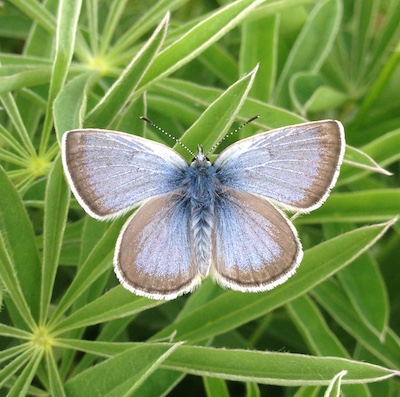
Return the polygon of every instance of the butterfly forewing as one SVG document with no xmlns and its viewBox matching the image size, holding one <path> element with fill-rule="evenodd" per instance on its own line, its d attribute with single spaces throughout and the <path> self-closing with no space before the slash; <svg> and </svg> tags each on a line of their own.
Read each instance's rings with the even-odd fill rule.
<svg viewBox="0 0 400 397">
<path fill-rule="evenodd" d="M 306 212 L 318 208 L 326 198 L 330 190 L 336 182 L 344 153 L 344 133 L 341 123 L 331 120 L 326 120 L 281 128 L 245 139 L 230 146 L 217 157 L 214 164 L 222 184 L 232 188 L 258 194 L 269 198 L 287 208 Z"/>
<path fill-rule="evenodd" d="M 284 215 L 266 200 L 249 193 L 232 190 L 224 193 L 215 205 L 215 223 L 212 235 L 212 273 L 214 277 L 221 285 L 240 291 L 263 291 L 271 289 L 285 281 L 294 273 L 302 258 L 302 249 L 295 230 L 293 226 Z"/>
<path fill-rule="evenodd" d="M 155 299 L 172 299 L 186 292 L 193 290 L 201 281 L 197 265 L 193 258 L 193 247 L 191 247 L 190 228 L 190 209 L 179 193 L 171 193 L 147 200 L 126 223 L 118 239 L 114 260 L 114 266 L 116 274 L 125 288 L 137 294 Z"/>
<path fill-rule="evenodd" d="M 62 154 L 64 167 L 72 190 L 75 196 L 84 209 L 92 216 L 98 219 L 106 219 L 115 217 L 129 210 L 139 202 L 147 198 L 172 191 L 177 188 L 177 181 L 182 171 L 187 165 L 186 161 L 178 154 L 168 147 L 146 139 L 123 133 L 105 130 L 72 130 L 63 135 Z"/>
</svg>

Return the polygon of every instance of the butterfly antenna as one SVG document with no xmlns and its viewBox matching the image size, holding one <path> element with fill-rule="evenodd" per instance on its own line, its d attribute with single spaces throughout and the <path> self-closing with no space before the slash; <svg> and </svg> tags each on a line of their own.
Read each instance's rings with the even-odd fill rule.
<svg viewBox="0 0 400 397">
<path fill-rule="evenodd" d="M 260 117 L 261 116 L 257 115 L 255 116 L 254 116 L 241 125 L 236 129 L 235 130 L 230 132 L 222 138 L 222 139 L 215 143 L 207 153 L 206 156 L 212 152 L 214 150 L 223 142 L 229 137 L 241 130 L 244 127 Z"/>
<path fill-rule="evenodd" d="M 180 145 L 185 149 L 194 157 L 195 157 L 195 155 L 186 145 L 169 133 L 163 129 L 146 117 L 142 116 L 139 118 L 141 119 L 157 129 L 169 138 L 173 140 L 178 144 Z"/>
</svg>

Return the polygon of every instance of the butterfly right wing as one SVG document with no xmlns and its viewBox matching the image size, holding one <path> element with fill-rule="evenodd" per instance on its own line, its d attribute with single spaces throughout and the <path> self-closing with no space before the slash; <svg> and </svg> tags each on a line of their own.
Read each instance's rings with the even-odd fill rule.
<svg viewBox="0 0 400 397">
<path fill-rule="evenodd" d="M 220 181 L 226 187 L 261 195 L 277 202 L 285 208 L 300 212 L 309 212 L 319 207 L 326 199 L 331 189 L 335 184 L 339 174 L 339 169 L 343 159 L 345 147 L 344 132 L 343 127 L 340 122 L 332 120 L 324 120 L 285 127 L 262 133 L 235 143 L 229 146 L 217 157 L 213 163 Z"/>
<path fill-rule="evenodd" d="M 167 146 L 133 135 L 115 131 L 92 129 L 66 131 L 63 137 L 62 144 L 62 157 L 64 169 L 68 180 L 75 197 L 88 214 L 97 219 L 103 220 L 114 218 L 128 211 L 138 203 L 150 197 L 166 193 L 174 190 L 179 187 L 179 180 L 187 164 L 183 157 Z"/>
<path fill-rule="evenodd" d="M 187 200 L 182 199 L 182 194 L 178 191 L 152 198 L 146 201 L 124 225 L 117 242 L 114 259 L 114 269 L 117 276 L 123 286 L 135 294 L 153 299 L 173 299 L 180 295 L 191 291 L 200 284 L 202 279 L 195 261 L 191 242 L 190 225 L 190 208 Z"/>
</svg>

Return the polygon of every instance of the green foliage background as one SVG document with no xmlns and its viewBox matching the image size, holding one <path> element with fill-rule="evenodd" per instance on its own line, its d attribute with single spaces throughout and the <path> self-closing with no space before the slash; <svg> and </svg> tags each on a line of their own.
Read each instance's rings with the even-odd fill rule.
<svg viewBox="0 0 400 397">
<path fill-rule="evenodd" d="M 292 0 L 186 1 L 13 0 L 0 2 L 0 300 L 0 396 L 155 396 L 159 395 L 228 396 L 400 396 L 400 386 L 394 377 L 400 365 L 399 225 L 392 220 L 400 213 L 399 163 L 400 155 L 400 0 Z M 345 159 L 338 182 L 327 202 L 319 210 L 295 220 L 306 254 L 296 275 L 269 293 L 245 294 L 224 290 L 207 279 L 198 291 L 167 303 L 140 298 L 122 289 L 111 270 L 115 242 L 124 219 L 101 224 L 87 216 L 72 197 L 61 167 L 59 142 L 64 131 L 82 127 L 112 128 L 137 134 L 172 146 L 171 141 L 138 119 L 145 114 L 194 150 L 199 142 L 207 149 L 230 129 L 258 113 L 261 117 L 223 144 L 262 131 L 303 121 L 331 118 L 343 121 L 347 143 Z"/>
</svg>

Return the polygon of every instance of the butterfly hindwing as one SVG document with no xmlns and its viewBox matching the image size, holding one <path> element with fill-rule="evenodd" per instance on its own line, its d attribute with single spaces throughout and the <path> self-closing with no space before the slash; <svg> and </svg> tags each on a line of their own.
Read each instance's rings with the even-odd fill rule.
<svg viewBox="0 0 400 397">
<path fill-rule="evenodd" d="M 180 195 L 174 192 L 153 198 L 145 202 L 127 222 L 122 230 L 118 239 L 114 259 L 114 266 L 116 274 L 125 288 L 139 295 L 155 299 L 172 299 L 186 292 L 193 290 L 202 281 L 194 258 L 190 234 L 190 208 Z"/>
<path fill-rule="evenodd" d="M 215 221 L 212 236 L 212 265 L 211 272 L 216 281 L 223 286 L 236 290 L 257 292 L 271 289 L 285 281 L 294 273 L 302 258 L 303 252 L 294 227 L 283 214 L 266 200 L 252 194 L 231 189 L 225 192 L 215 204 Z"/>
<path fill-rule="evenodd" d="M 170 148 L 152 141 L 129 134 L 105 130 L 72 130 L 64 134 L 62 145 L 62 158 L 67 177 L 75 196 L 87 213 L 98 219 L 108 219 L 113 218 L 129 210 L 139 202 L 147 198 L 172 191 L 177 188 L 177 180 L 182 171 L 187 165 L 186 161 L 178 154 Z"/>
<path fill-rule="evenodd" d="M 233 144 L 223 151 L 216 159 L 213 164 L 216 168 L 222 184 L 228 187 L 253 193 L 267 197 L 287 208 L 301 212 L 307 212 L 317 208 L 323 203 L 337 179 L 344 152 L 344 134 L 342 125 L 338 121 L 326 120 L 285 127 L 256 135 Z"/>
</svg>

